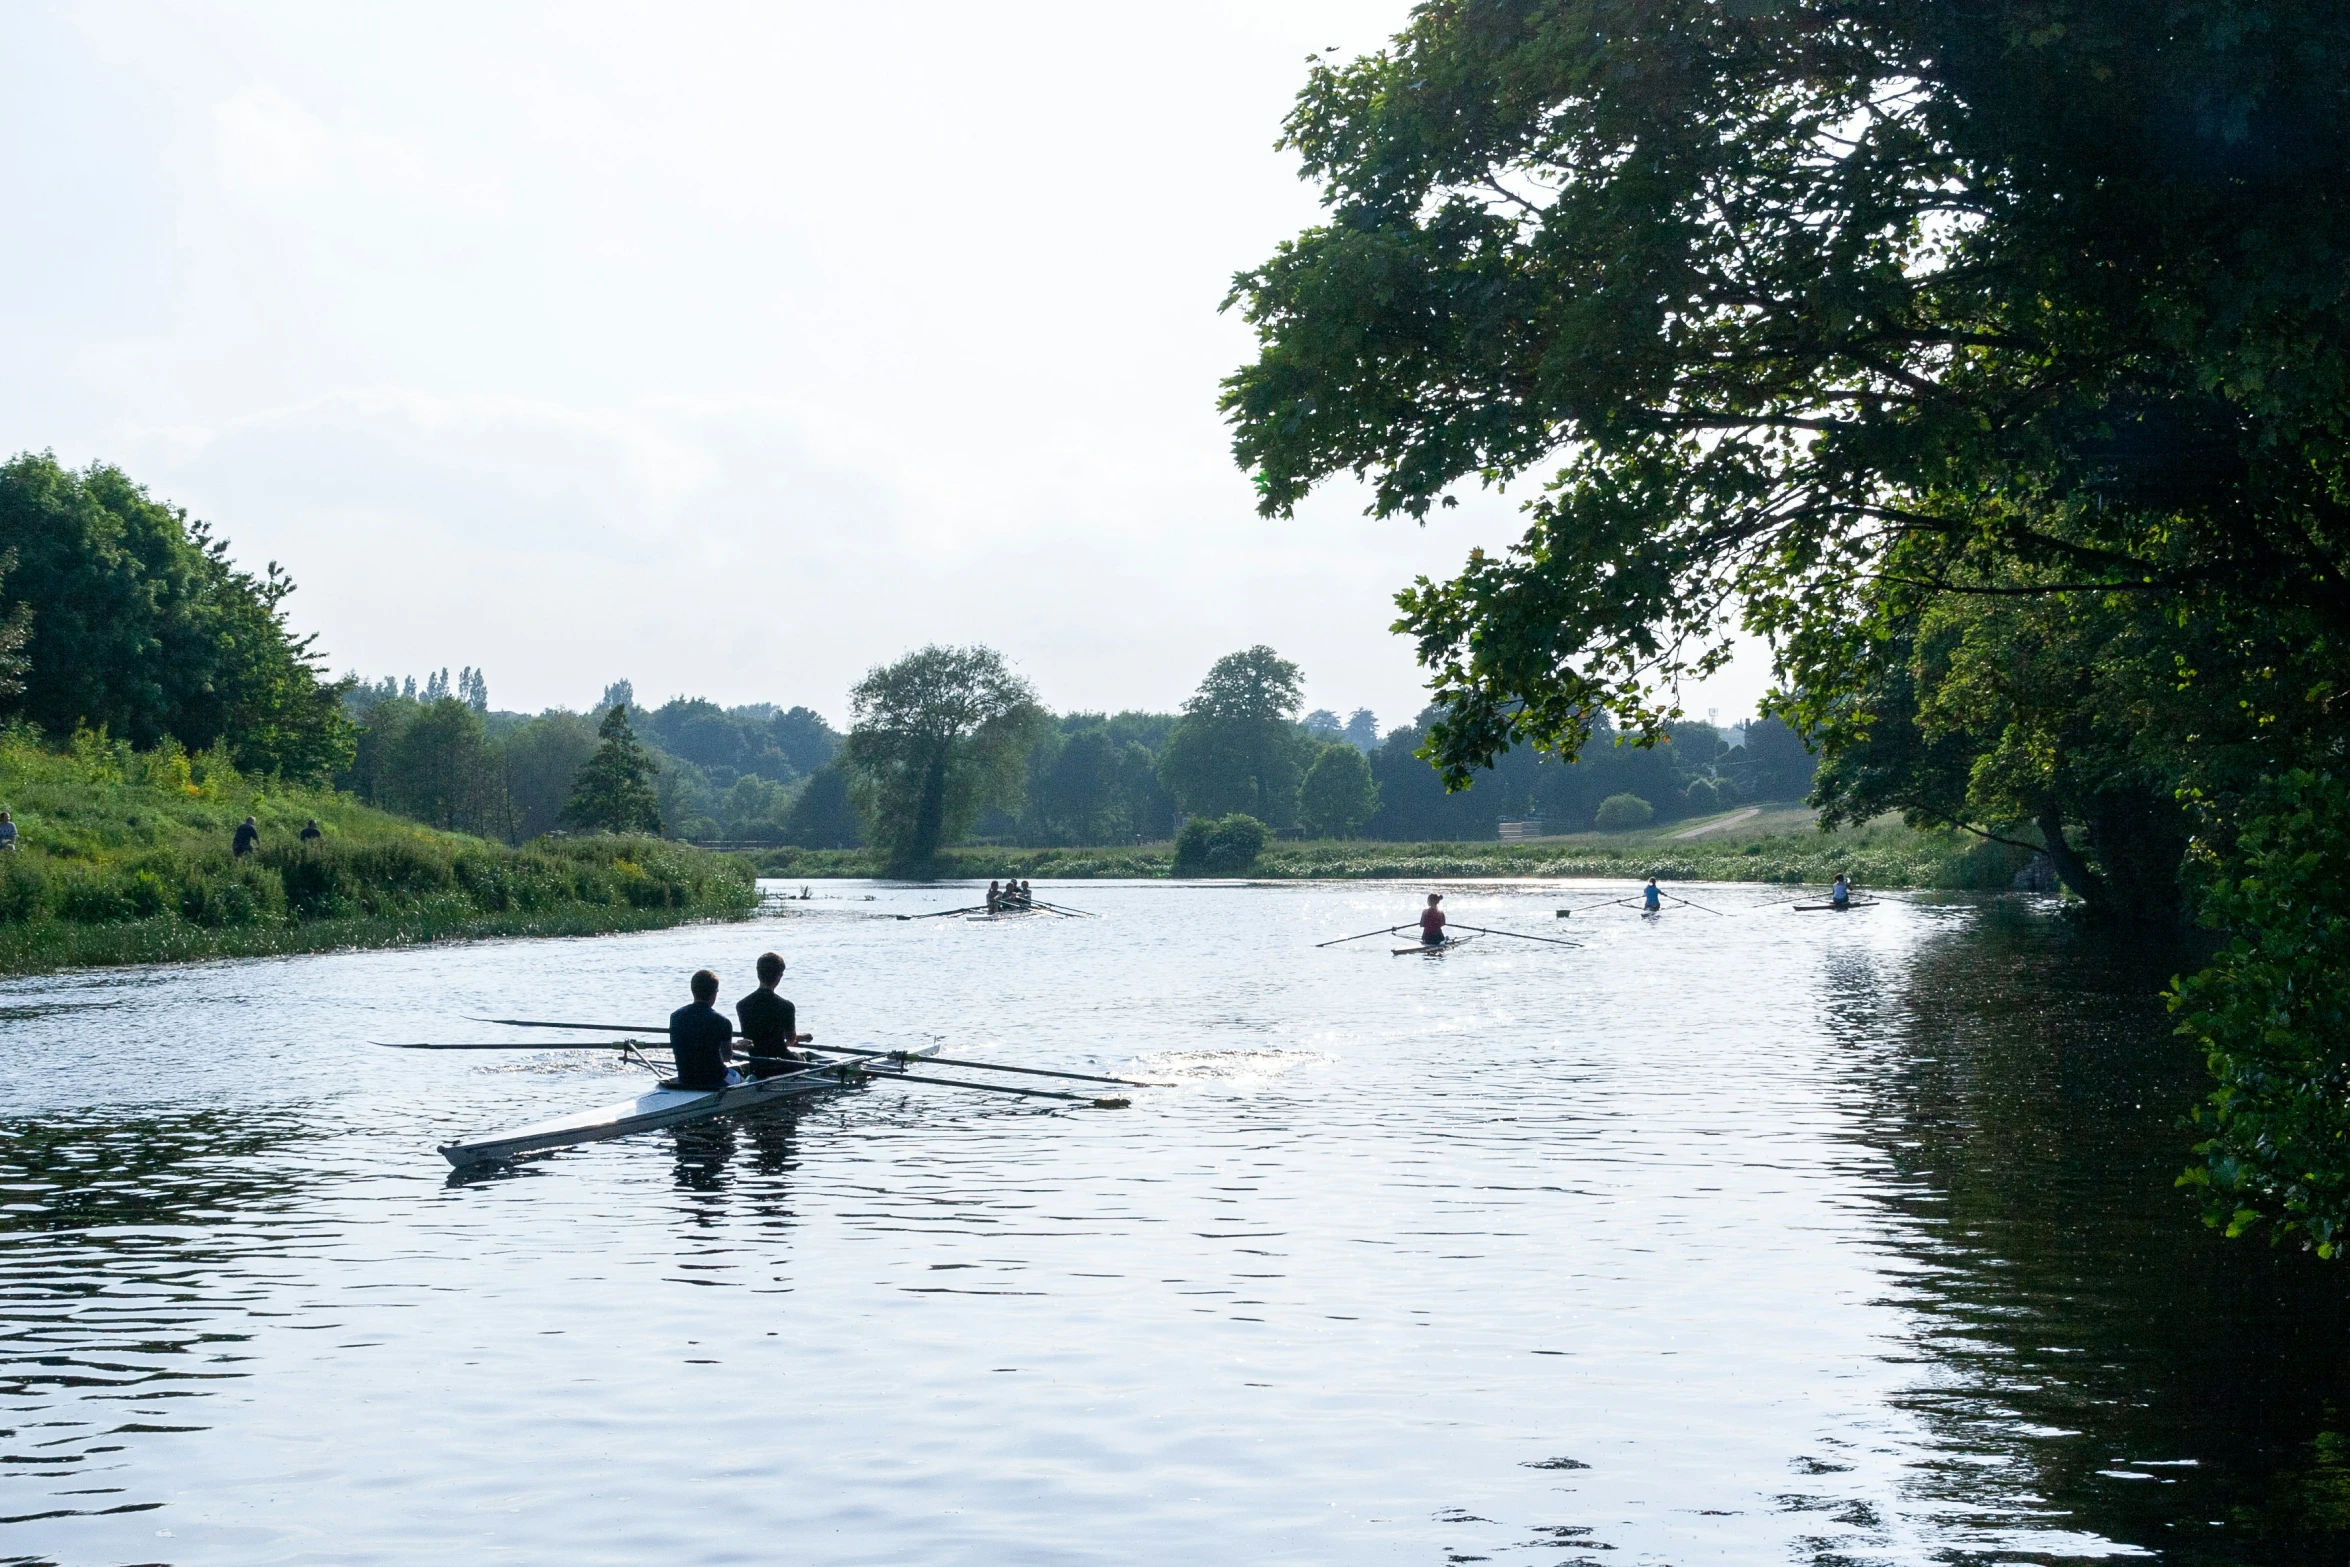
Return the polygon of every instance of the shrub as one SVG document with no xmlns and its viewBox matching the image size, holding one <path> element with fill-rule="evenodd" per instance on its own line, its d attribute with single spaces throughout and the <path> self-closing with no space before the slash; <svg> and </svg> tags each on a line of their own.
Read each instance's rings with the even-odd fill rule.
<svg viewBox="0 0 2350 1567">
<path fill-rule="evenodd" d="M 1712 781 L 1702 778 L 1691 780 L 1685 791 L 1685 803 L 1687 814 L 1694 816 L 1711 814 L 1722 810 L 1726 802 Z"/>
<path fill-rule="evenodd" d="M 2206 1221 L 2236 1236 L 2269 1225 L 2272 1239 L 2290 1238 L 2328 1258 L 2341 1254 L 2350 1231 L 2350 1075 L 2350 785 L 2325 773 L 2296 772 L 2269 785 L 2240 843 L 2238 860 L 2211 888 L 2203 910 L 2206 921 L 2233 934 L 2209 968 L 2176 985 L 2170 1003 L 2182 1016 L 2180 1032 L 2203 1047 L 2217 1086 L 2195 1119 L 2212 1135 L 2195 1148 L 2202 1161 L 2181 1179 L 2202 1197 Z"/>
<path fill-rule="evenodd" d="M 1175 872 L 1180 875 L 1238 876 L 1248 873 L 1272 835 L 1265 823 L 1242 812 L 1220 817 L 1195 817 L 1186 823 L 1176 841 Z"/>
<path fill-rule="evenodd" d="M 1608 796 L 1598 807 L 1596 822 L 1597 829 L 1604 832 L 1630 831 L 1648 824 L 1654 817 L 1653 807 L 1644 799 L 1629 792 Z"/>
</svg>

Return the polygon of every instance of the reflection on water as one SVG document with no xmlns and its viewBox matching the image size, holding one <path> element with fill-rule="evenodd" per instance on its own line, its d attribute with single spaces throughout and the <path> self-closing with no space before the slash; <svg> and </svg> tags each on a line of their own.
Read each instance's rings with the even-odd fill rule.
<svg viewBox="0 0 2350 1567">
<path fill-rule="evenodd" d="M 238 1378 L 250 1336 L 234 1320 L 268 1298 L 249 1272 L 298 1238 L 298 1229 L 271 1222 L 288 1180 L 286 1167 L 270 1168 L 300 1131 L 279 1118 L 195 1110 L 110 1119 L 85 1109 L 0 1121 L 0 1310 L 0 1408 L 10 1425 L 0 1457 L 0 1525 L 151 1511 L 165 1504 L 114 1481 L 121 1454 L 149 1440 L 201 1433 L 201 1400 L 220 1383 Z"/>
<path fill-rule="evenodd" d="M 0 988 L 0 1562 L 523 1561 L 1109 1561 L 1940 1562 L 2143 1556 L 2194 1564 L 2340 1562 L 2350 1541 L 2350 1379 L 2341 1271 L 2209 1237 L 2173 1188 L 2200 1079 L 2152 997 L 2172 958 L 2111 947 L 2021 904 L 1891 905 L 1822 923 L 1763 908 L 1758 889 L 1714 889 L 1731 918 L 1576 918 L 1577 949 L 1485 943 L 1436 960 L 1311 943 L 1373 924 L 1424 888 L 1087 888 L 1099 922 L 894 922 L 953 893 L 848 884 L 747 927 L 19 981 Z M 364 1037 L 477 1037 L 464 1017 L 518 996 L 631 1020 L 707 961 L 739 981 L 767 945 L 787 951 L 803 1018 L 822 1035 L 1171 1078 L 1125 1112 L 1058 1110 L 892 1084 L 451 1179 L 433 1145 L 635 1091 L 606 1058 L 376 1053 Z M 1557 935 L 1554 888 L 1448 888 L 1462 920 Z"/>
<path fill-rule="evenodd" d="M 1931 1475 L 1933 1493 L 1973 1513 L 1994 1536 L 2045 1528 L 2051 1518 L 2188 1563 L 2341 1563 L 2350 1544 L 2350 1468 L 2344 1468 L 2343 1409 L 2350 1406 L 2350 1319 L 2342 1270 L 2262 1247 L 2226 1243 L 2194 1223 L 2172 1181 L 2187 1160 L 2180 1120 L 2208 1086 L 2197 1059 L 2173 1042 L 2155 991 L 2186 957 L 2095 940 L 2061 925 L 1998 906 L 1963 939 L 1922 948 L 1903 989 L 1903 1027 L 1871 1055 L 1872 1133 L 1911 1186 L 1895 1203 L 1908 1221 L 1902 1252 L 1916 1267 L 1903 1299 L 1921 1314 L 1915 1340 L 1926 1378 L 1901 1401 L 1928 1420 L 1955 1462 Z"/>
</svg>

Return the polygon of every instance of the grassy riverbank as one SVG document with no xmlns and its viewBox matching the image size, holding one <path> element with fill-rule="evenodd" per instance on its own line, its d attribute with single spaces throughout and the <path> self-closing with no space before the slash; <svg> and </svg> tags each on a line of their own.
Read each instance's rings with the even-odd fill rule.
<svg viewBox="0 0 2350 1567">
<path fill-rule="evenodd" d="M 2024 861 L 2020 852 L 1953 833 L 1922 831 L 1889 820 L 1833 833 L 1820 833 L 1810 812 L 1793 806 L 1686 821 L 1642 833 L 1576 835 L 1518 843 L 1275 842 L 1267 847 L 1249 875 L 1266 880 L 1492 877 L 1658 877 L 1665 880 L 1825 883 L 1842 869 L 1863 886 L 1881 888 L 2005 888 Z M 941 877 L 1166 878 L 1173 876 L 1172 844 L 1112 848 L 958 848 L 941 857 Z M 879 875 L 881 858 L 872 852 L 778 849 L 754 856 L 763 877 Z"/>
<path fill-rule="evenodd" d="M 746 915 L 756 903 L 745 861 L 655 839 L 624 837 L 542 840 L 519 849 L 415 825 L 336 795 L 247 778 L 216 754 L 191 757 L 171 747 L 144 754 L 83 736 L 68 753 L 51 752 L 13 734 L 0 737 L 0 806 L 12 811 L 21 833 L 19 852 L 0 856 L 0 973 L 389 945 L 465 937 L 592 934 Z M 254 815 L 262 835 L 259 851 L 240 860 L 229 852 L 235 826 Z M 323 838 L 305 845 L 297 835 L 311 817 L 319 821 Z"/>
</svg>

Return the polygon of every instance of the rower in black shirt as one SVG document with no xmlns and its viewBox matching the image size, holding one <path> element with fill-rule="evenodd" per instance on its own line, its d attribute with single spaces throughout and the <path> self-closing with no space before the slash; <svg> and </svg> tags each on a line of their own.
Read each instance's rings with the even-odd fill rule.
<svg viewBox="0 0 2350 1567">
<path fill-rule="evenodd" d="M 753 1077 L 765 1077 L 799 1069 L 806 1064 L 794 1056 L 790 1047 L 812 1040 L 813 1035 L 796 1033 L 796 1009 L 791 1001 L 778 995 L 776 988 L 786 968 L 782 957 L 771 952 L 761 955 L 755 966 L 760 987 L 737 1002 L 736 1010 L 749 1058 L 749 1068 Z"/>
<path fill-rule="evenodd" d="M 693 974 L 690 984 L 694 1002 L 673 1012 L 669 1021 L 670 1044 L 677 1069 L 675 1087 L 702 1090 L 724 1088 L 730 1083 L 727 1063 L 734 1031 L 713 1006 L 719 987 L 718 977 L 706 968 Z"/>
</svg>

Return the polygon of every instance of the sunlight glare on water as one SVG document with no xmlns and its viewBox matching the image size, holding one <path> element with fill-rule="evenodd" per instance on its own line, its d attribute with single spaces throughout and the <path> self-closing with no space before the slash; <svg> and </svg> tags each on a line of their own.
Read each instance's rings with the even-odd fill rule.
<svg viewBox="0 0 2350 1567">
<path fill-rule="evenodd" d="M 0 1560 L 19 1562 L 753 1562 L 1888 1562 L 2212 1552 L 2265 1492 L 2323 1416 L 2288 1412 L 2284 1456 L 2251 1473 L 2231 1435 L 2204 1444 L 2145 1307 L 2165 1279 L 2096 1270 L 2121 1224 L 2160 1229 L 2159 1255 L 2222 1271 L 2167 1187 L 2184 1147 L 2123 1145 L 2109 1099 L 2194 1092 L 2185 1074 L 2075 1080 L 2090 1054 L 2170 1048 L 2137 976 L 2050 1003 L 2020 1030 L 1981 998 L 2043 1001 L 2054 919 L 2009 904 L 1890 902 L 1848 915 L 1793 914 L 1775 888 L 1697 887 L 1657 920 L 1617 906 L 1555 918 L 1594 884 L 1452 887 L 1454 920 L 1577 941 L 1571 948 L 1489 937 L 1441 957 L 1392 956 L 1388 939 L 1313 945 L 1417 911 L 1420 886 L 1071 885 L 1045 893 L 1100 919 L 896 920 L 968 899 L 967 889 L 827 882 L 751 924 L 30 979 L 0 985 L 0 1275 L 7 1305 Z M 648 1080 L 601 1055 L 390 1052 L 367 1041 L 490 1039 L 478 1015 L 659 1022 L 704 964 L 737 996 L 768 946 L 817 1039 L 1164 1079 L 1114 1111 L 886 1083 L 786 1110 L 568 1150 L 483 1177 L 451 1178 L 435 1146 L 631 1095 Z M 2132 1196 L 2076 1222 L 2040 1200 L 2081 1148 Z M 2299 1285 L 2267 1274 L 2207 1309 L 2243 1314 Z M 2077 1051 L 2035 1095 L 2051 1037 Z"/>
</svg>

